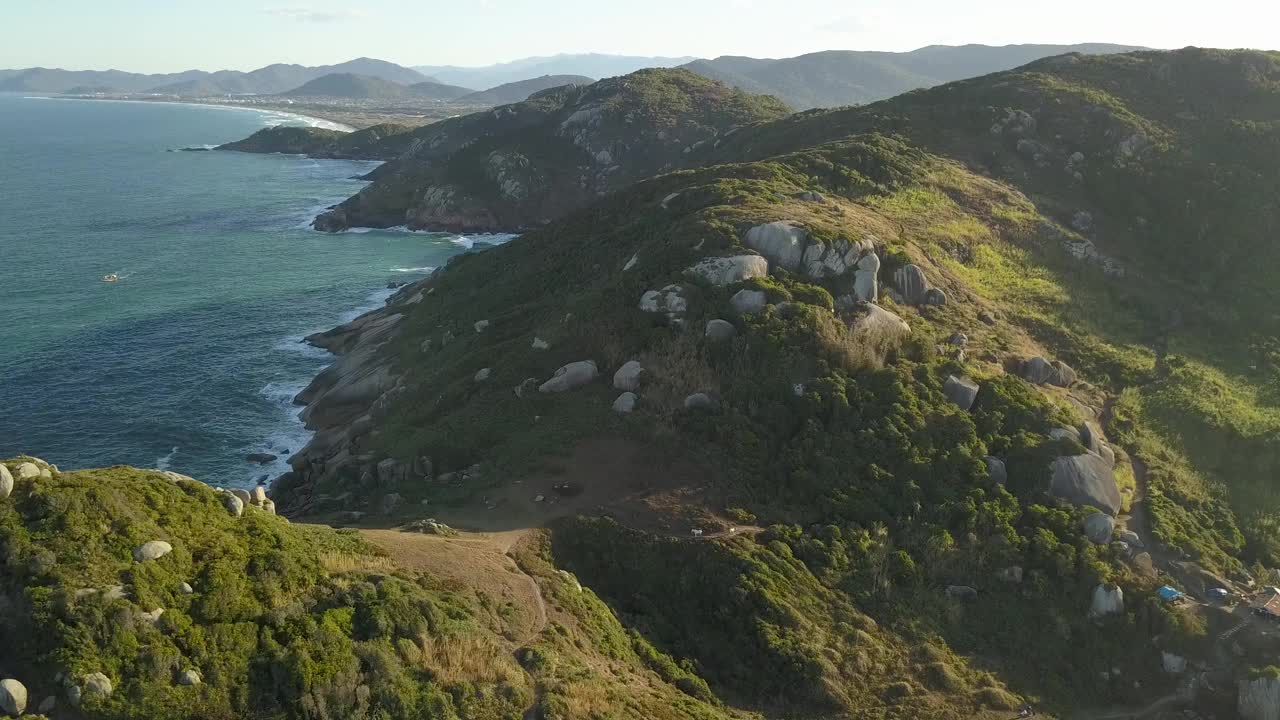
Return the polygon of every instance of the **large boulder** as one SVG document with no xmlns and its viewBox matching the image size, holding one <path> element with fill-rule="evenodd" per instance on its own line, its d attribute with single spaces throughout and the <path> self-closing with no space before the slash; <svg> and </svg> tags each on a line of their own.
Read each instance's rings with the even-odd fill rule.
<svg viewBox="0 0 1280 720">
<path fill-rule="evenodd" d="M 988 472 L 989 479 L 996 484 L 1003 485 L 1007 483 L 1008 477 L 1006 464 L 1000 459 L 993 456 L 986 456 L 985 462 Z"/>
<path fill-rule="evenodd" d="M 410 471 L 410 466 L 394 458 L 387 458 L 378 462 L 374 469 L 379 486 L 393 488 L 398 486 L 406 480 Z"/>
<path fill-rule="evenodd" d="M 259 485 L 254 487 L 250 493 L 251 497 L 251 502 L 256 505 L 261 506 L 266 501 L 267 497 L 265 489 L 263 486 Z"/>
<path fill-rule="evenodd" d="M 1039 355 L 1023 361 L 1020 370 L 1020 376 L 1036 385 L 1052 385 L 1062 387 L 1069 387 L 1076 382 L 1077 376 L 1074 370 L 1061 361 L 1049 361 Z"/>
<path fill-rule="evenodd" d="M 1112 584 L 1101 584 L 1095 588 L 1092 597 L 1089 616 L 1096 618 L 1112 614 L 1124 613 L 1124 593 L 1120 587 Z"/>
<path fill-rule="evenodd" d="M 599 373 L 595 362 L 591 360 L 585 360 L 567 364 L 558 369 L 550 380 L 545 382 L 538 388 L 541 393 L 557 393 L 572 390 L 590 383 L 595 380 Z"/>
<path fill-rule="evenodd" d="M 1171 674 L 1180 674 L 1186 671 L 1187 661 L 1184 657 L 1166 651 L 1162 651 L 1162 667 L 1165 672 Z"/>
<path fill-rule="evenodd" d="M 684 295 L 684 287 L 675 283 L 664 287 L 660 290 L 648 290 L 642 296 L 638 306 L 640 310 L 645 312 L 665 314 L 669 320 L 676 322 L 680 320 L 688 309 L 688 302 Z"/>
<path fill-rule="evenodd" d="M 801 270 L 803 274 L 813 279 L 820 279 L 830 277 L 839 277 L 856 268 L 859 259 L 873 248 L 873 243 L 869 240 L 854 242 L 844 238 L 839 238 L 829 243 L 813 239 L 805 249 Z"/>
<path fill-rule="evenodd" d="M 0 498 L 6 498 L 10 496 L 14 486 L 14 478 L 6 466 L 0 463 Z"/>
<path fill-rule="evenodd" d="M 712 285 L 720 287 L 751 279 L 767 276 L 769 270 L 768 261 L 760 255 L 737 255 L 739 256 L 707 258 L 687 269 L 687 273 L 704 280 Z"/>
<path fill-rule="evenodd" d="M 1094 512 L 1083 519 L 1083 526 L 1086 537 L 1094 544 L 1101 545 L 1108 543 L 1111 539 L 1115 528 L 1115 521 L 1111 516 L 1101 512 Z"/>
<path fill-rule="evenodd" d="M 971 409 L 979 391 L 979 385 L 968 378 L 963 378 L 952 375 L 948 377 L 944 384 L 943 391 L 948 400 L 966 412 Z"/>
<path fill-rule="evenodd" d="M 920 305 L 925 304 L 927 294 L 931 287 L 923 270 L 915 264 L 908 264 L 894 271 L 894 282 L 899 292 L 906 303 L 912 305 Z"/>
<path fill-rule="evenodd" d="M 1103 443 L 1102 435 L 1100 430 L 1094 423 L 1086 421 L 1078 430 L 1081 444 L 1090 452 L 1099 453 Z"/>
<path fill-rule="evenodd" d="M 243 505 L 249 505 L 252 501 L 252 497 L 248 490 L 240 488 L 231 488 L 228 492 L 240 500 Z"/>
<path fill-rule="evenodd" d="M 133 552 L 134 559 L 139 562 L 153 561 L 162 557 L 168 554 L 172 551 L 172 546 L 167 542 L 159 540 L 151 540 L 135 548 Z"/>
<path fill-rule="evenodd" d="M 16 469 L 16 480 L 21 481 L 34 479 L 41 476 L 41 468 L 34 463 L 29 462 L 25 462 L 18 465 Z"/>
<path fill-rule="evenodd" d="M 716 409 L 718 405 L 715 399 L 709 393 L 695 393 L 686 397 L 684 403 L 685 408 L 691 410 L 712 410 Z"/>
<path fill-rule="evenodd" d="M 730 301 L 735 311 L 742 315 L 752 314 L 763 310 L 767 303 L 767 299 L 766 295 L 763 291 L 743 289 L 738 292 L 732 297 Z"/>
<path fill-rule="evenodd" d="M 111 680 L 104 674 L 100 672 L 94 672 L 83 677 L 83 693 L 87 695 L 96 695 L 102 697 L 109 697 L 113 692 L 114 688 Z"/>
<path fill-rule="evenodd" d="M 612 409 L 619 414 L 628 414 L 634 411 L 637 404 L 638 398 L 634 392 L 624 392 L 613 402 Z"/>
<path fill-rule="evenodd" d="M 1121 498 L 1113 469 L 1100 456 L 1090 454 L 1056 458 L 1052 464 L 1050 494 L 1077 506 L 1091 506 L 1112 516 L 1117 515 L 1121 508 Z"/>
<path fill-rule="evenodd" d="M 747 231 L 743 241 L 745 246 L 758 252 L 770 261 L 790 271 L 800 271 L 808 242 L 808 234 L 804 229 L 786 222 L 780 221 L 754 227 Z"/>
<path fill-rule="evenodd" d="M 25 686 L 20 682 L 14 679 L 2 679 L 0 683 L 0 710 L 11 716 L 19 716 L 25 711 L 28 701 L 28 695 Z"/>
<path fill-rule="evenodd" d="M 878 274 L 880 270 L 881 263 L 877 254 L 873 252 L 868 252 L 857 262 L 853 289 L 855 297 L 864 302 L 875 302 L 878 298 Z"/>
<path fill-rule="evenodd" d="M 193 669 L 188 669 L 179 674 L 177 680 L 177 684 L 181 686 L 197 686 L 201 684 L 202 680 L 200 673 Z"/>
<path fill-rule="evenodd" d="M 616 389 L 631 392 L 637 391 L 640 387 L 644 370 L 640 362 L 632 360 L 623 364 L 615 373 L 613 380 L 613 384 Z"/>
<path fill-rule="evenodd" d="M 714 343 L 721 343 L 731 341 L 736 335 L 736 327 L 731 323 L 722 319 L 712 319 L 706 323 L 704 334 L 707 340 Z"/>
<path fill-rule="evenodd" d="M 1280 720 L 1280 676 L 1264 673 L 1257 677 L 1241 679 L 1238 684 L 1237 711 L 1242 720 Z"/>
<path fill-rule="evenodd" d="M 223 497 L 223 503 L 228 512 L 234 517 L 241 517 L 243 513 L 246 503 L 242 500 L 240 496 L 232 493 L 226 493 Z"/>
<path fill-rule="evenodd" d="M 875 334 L 882 333 L 889 335 L 904 336 L 910 334 L 911 328 L 900 316 L 874 303 L 868 303 L 864 306 L 865 311 L 852 322 L 853 329 L 859 332 Z"/>
</svg>

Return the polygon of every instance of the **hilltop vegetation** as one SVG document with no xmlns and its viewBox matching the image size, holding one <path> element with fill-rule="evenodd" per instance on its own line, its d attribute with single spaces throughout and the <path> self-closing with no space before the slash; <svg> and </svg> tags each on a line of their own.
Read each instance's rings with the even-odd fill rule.
<svg viewBox="0 0 1280 720">
<path fill-rule="evenodd" d="M 467 88 L 448 85 L 432 81 L 423 81 L 407 86 L 377 77 L 350 73 L 333 73 L 312 80 L 283 94 L 290 97 L 319 97 L 357 99 L 388 100 L 417 97 L 443 101 L 456 99 L 473 92 Z"/>
<path fill-rule="evenodd" d="M 524 101 L 535 93 L 569 85 L 588 85 L 596 81 L 592 78 L 580 75 L 545 75 L 536 78 L 503 84 L 483 91 L 470 94 L 461 98 L 459 102 L 477 105 L 502 105 Z"/>
<path fill-rule="evenodd" d="M 643 717 L 725 720 L 732 714 L 686 694 L 648 668 L 673 661 L 642 642 L 632 640 L 598 601 L 585 594 L 565 595 L 569 581 L 537 562 L 537 550 L 528 550 L 530 571 L 549 596 L 559 593 L 557 623 L 528 637 L 517 637 L 505 599 L 402 569 L 354 532 L 294 524 L 250 504 L 239 516 L 227 507 L 229 497 L 187 477 L 122 467 L 64 473 L 25 456 L 4 463 L 18 478 L 11 495 L 0 500 L 0 539 L 6 570 L 0 577 L 0 596 L 6 609 L 0 621 L 0 675 L 26 686 L 29 714 L 103 718 L 475 718 L 519 718 L 527 711 L 549 718 L 573 716 L 599 698 L 621 698 Z M 18 470 L 30 461 L 44 476 L 23 477 Z M 141 549 L 158 540 L 169 551 L 144 555 Z"/>
<path fill-rule="evenodd" d="M 647 70 L 581 87 L 563 87 L 534 94 L 528 101 L 433 124 L 415 131 L 408 152 L 371 175 L 375 183 L 316 220 L 318 230 L 340 230 L 354 226 L 429 228 L 471 232 L 504 232 L 539 226 L 645 177 L 684 166 L 690 154 L 740 125 L 784 116 L 788 110 L 773 98 L 751 96 L 681 70 Z"/>
<path fill-rule="evenodd" d="M 1179 471 L 1157 474 L 1156 523 L 1166 537 L 1194 556 L 1208 554 L 1227 567 L 1242 548 L 1234 526 L 1242 523 L 1249 544 L 1244 559 L 1280 563 L 1280 539 L 1276 532 L 1280 497 L 1264 486 L 1274 472 L 1280 413 L 1276 408 L 1277 365 L 1272 352 L 1279 319 L 1265 310 L 1278 300 L 1268 269 L 1280 258 L 1273 198 L 1280 184 L 1280 129 L 1268 119 L 1280 112 L 1280 54 L 1190 49 L 1184 51 L 1092 57 L 1073 55 L 1041 61 L 1014 72 L 914 93 L 862 109 L 808 113 L 740 134 L 716 150 L 714 158 L 764 157 L 874 128 L 888 130 L 1022 188 L 1043 213 L 1080 231 L 1071 248 L 1120 275 L 1096 301 L 1072 287 L 1074 295 L 1097 311 L 1062 304 L 1061 295 L 1012 294 L 1010 286 L 992 288 L 1009 299 L 1009 312 L 1026 317 L 1027 330 L 1117 394 L 1126 391 L 1127 431 L 1150 439 Z"/>
<path fill-rule="evenodd" d="M 1014 68 L 1041 58 L 1075 52 L 1093 54 L 1129 52 L 1140 48 L 1105 44 L 1081 44 L 1077 45 L 1014 45 L 999 47 L 976 45 L 954 46 L 930 46 L 903 53 L 862 51 L 827 51 L 780 59 L 766 59 L 727 56 L 693 61 L 681 67 L 749 92 L 776 96 L 797 110 L 863 104 L 889 98 L 909 91 Z"/>
</svg>

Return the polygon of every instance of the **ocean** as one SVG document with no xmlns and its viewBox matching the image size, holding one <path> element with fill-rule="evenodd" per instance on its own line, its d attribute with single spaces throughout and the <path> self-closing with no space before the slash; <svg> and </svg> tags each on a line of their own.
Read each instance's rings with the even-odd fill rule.
<svg viewBox="0 0 1280 720">
<path fill-rule="evenodd" d="M 470 240 L 445 234 L 375 231 L 326 235 L 308 229 L 315 212 L 360 190 L 361 176 L 377 163 L 221 152 L 172 152 L 180 148 L 219 145 L 273 124 L 309 124 L 306 119 L 265 112 L 175 104 L 61 100 L 0 94 L 0 458 L 29 453 L 68 469 L 120 464 L 174 470 L 215 485 L 246 486 L 288 470 L 285 459 L 309 439 L 290 401 L 332 357 L 300 342 L 304 335 L 335 326 L 383 303 L 388 283 L 417 280 L 467 247 Z M 279 459 L 265 467 L 245 460 L 247 453 L 277 454 Z"/>
</svg>

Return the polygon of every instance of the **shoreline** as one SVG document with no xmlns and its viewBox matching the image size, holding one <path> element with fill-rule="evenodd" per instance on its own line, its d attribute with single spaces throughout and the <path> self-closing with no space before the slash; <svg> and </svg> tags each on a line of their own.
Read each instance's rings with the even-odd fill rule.
<svg viewBox="0 0 1280 720">
<path fill-rule="evenodd" d="M 53 100 L 108 102 L 179 105 L 216 108 L 241 111 L 254 112 L 266 116 L 274 115 L 306 122 L 308 126 L 344 132 L 354 132 L 356 128 L 348 124 L 327 118 L 304 114 L 272 107 L 255 107 L 243 105 L 183 100 L 158 100 L 122 98 L 65 96 L 53 95 L 31 95 L 25 97 L 36 97 Z"/>
</svg>

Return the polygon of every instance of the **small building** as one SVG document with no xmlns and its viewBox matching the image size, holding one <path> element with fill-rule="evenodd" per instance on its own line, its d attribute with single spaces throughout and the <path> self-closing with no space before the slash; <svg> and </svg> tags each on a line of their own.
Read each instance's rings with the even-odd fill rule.
<svg viewBox="0 0 1280 720">
<path fill-rule="evenodd" d="M 1163 600 L 1167 602 L 1175 602 L 1183 598 L 1185 594 L 1170 586 L 1166 585 L 1161 587 L 1156 591 L 1158 596 Z"/>
</svg>

